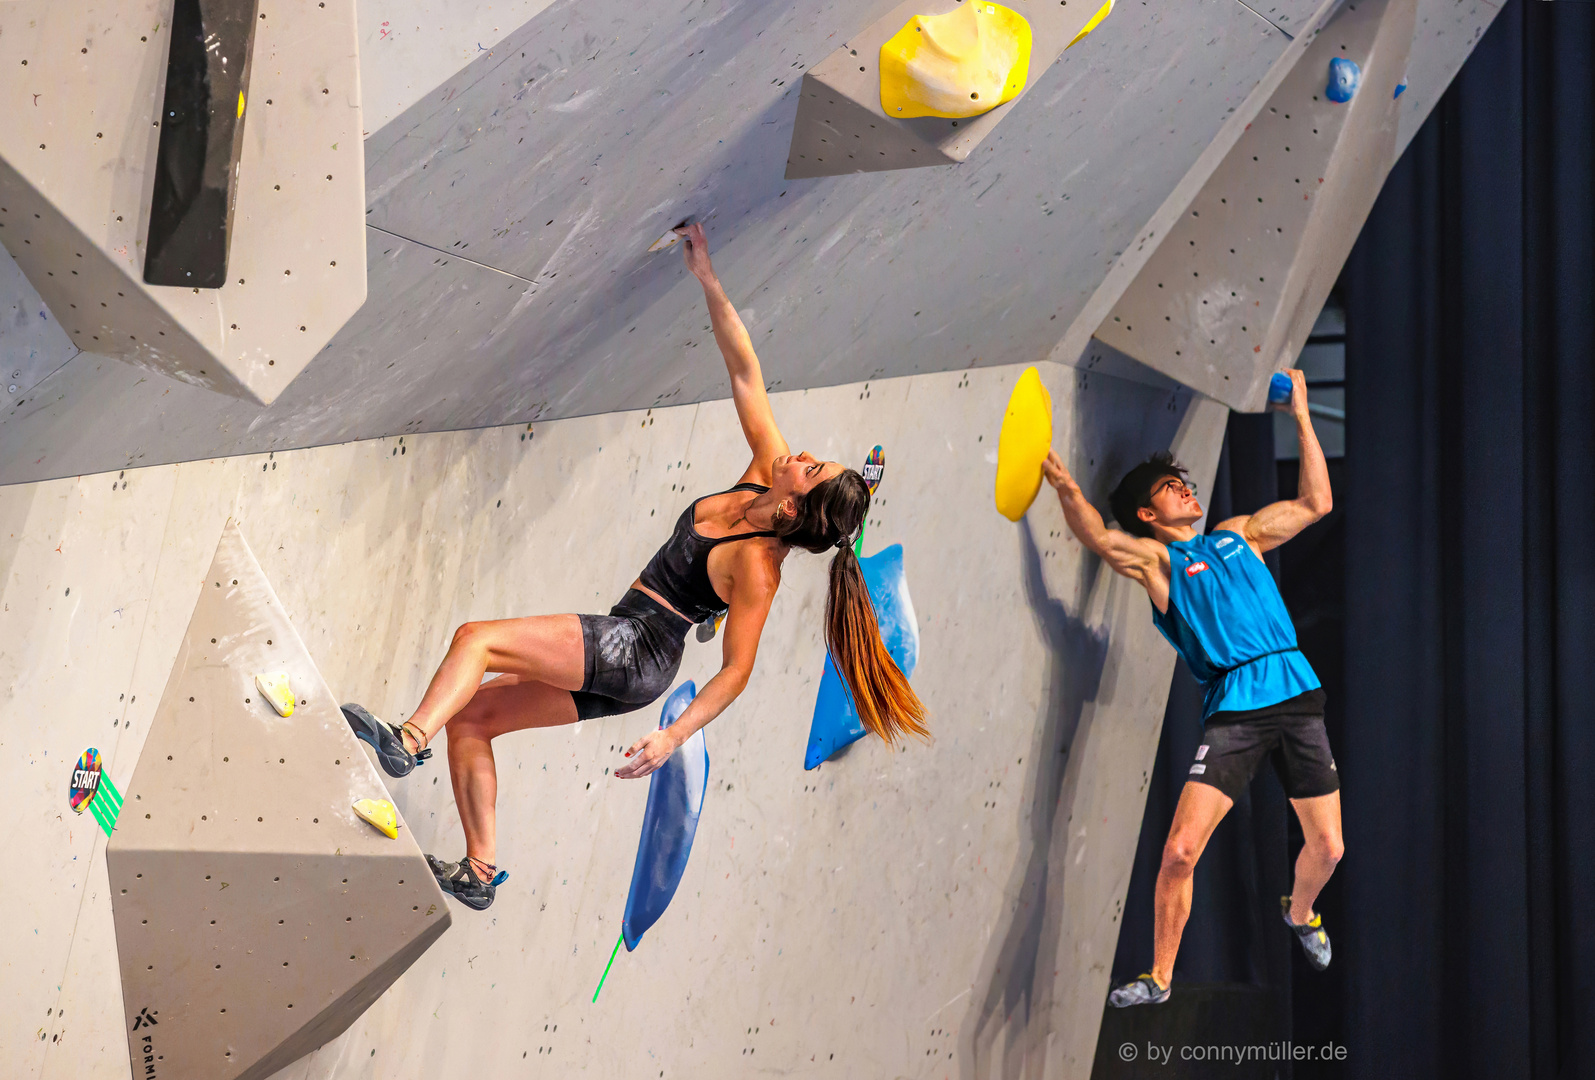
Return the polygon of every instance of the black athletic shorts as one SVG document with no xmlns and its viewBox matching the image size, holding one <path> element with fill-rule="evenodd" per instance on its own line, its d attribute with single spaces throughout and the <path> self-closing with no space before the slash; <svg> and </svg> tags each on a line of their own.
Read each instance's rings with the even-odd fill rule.
<svg viewBox="0 0 1595 1080">
<path fill-rule="evenodd" d="M 669 690 L 683 656 L 685 637 L 692 624 L 643 592 L 631 588 L 607 615 L 579 615 L 584 645 L 584 680 L 581 690 L 572 694 L 580 720 L 631 712 L 649 705 Z"/>
<path fill-rule="evenodd" d="M 1271 757 L 1289 799 L 1313 798 L 1339 790 L 1338 775 L 1324 724 L 1325 693 L 1320 687 L 1267 707 L 1244 712 L 1216 713 L 1209 718 L 1187 780 L 1210 785 L 1236 801 L 1246 789 L 1265 755 Z"/>
</svg>

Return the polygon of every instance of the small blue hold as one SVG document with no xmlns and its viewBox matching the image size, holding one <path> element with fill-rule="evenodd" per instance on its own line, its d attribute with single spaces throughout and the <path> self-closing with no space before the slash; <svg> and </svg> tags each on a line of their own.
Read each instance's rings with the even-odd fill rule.
<svg viewBox="0 0 1595 1080">
<path fill-rule="evenodd" d="M 1405 74 L 1402 79 L 1398 84 L 1395 89 L 1393 97 L 1397 100 L 1407 88 L 1407 84 Z"/>
<path fill-rule="evenodd" d="M 1270 404 L 1281 405 L 1289 403 L 1293 396 L 1293 384 L 1290 376 L 1282 372 L 1277 372 L 1271 377 L 1268 398 Z"/>
<path fill-rule="evenodd" d="M 1325 95 L 1332 101 L 1338 103 L 1346 103 L 1352 99 L 1360 83 L 1361 74 L 1359 66 L 1354 62 L 1348 59 L 1337 57 L 1330 61 L 1328 82 Z"/>
</svg>

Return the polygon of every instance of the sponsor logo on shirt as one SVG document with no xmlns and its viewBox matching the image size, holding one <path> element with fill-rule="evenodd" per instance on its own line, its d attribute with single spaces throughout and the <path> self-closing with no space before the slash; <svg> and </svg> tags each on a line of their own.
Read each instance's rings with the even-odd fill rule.
<svg viewBox="0 0 1595 1080">
<path fill-rule="evenodd" d="M 1204 561 L 1199 561 L 1185 568 L 1185 574 L 1190 577 L 1209 569 L 1209 565 Z"/>
<path fill-rule="evenodd" d="M 1226 536 L 1218 539 L 1215 544 L 1215 547 L 1220 549 L 1234 542 L 1234 538 Z"/>
</svg>

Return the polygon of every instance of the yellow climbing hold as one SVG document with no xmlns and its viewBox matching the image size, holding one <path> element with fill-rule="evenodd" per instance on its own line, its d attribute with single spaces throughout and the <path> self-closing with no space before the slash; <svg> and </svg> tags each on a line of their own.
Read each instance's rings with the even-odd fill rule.
<svg viewBox="0 0 1595 1080">
<path fill-rule="evenodd" d="M 245 94 L 240 90 L 238 101 L 237 112 L 237 117 L 241 119 L 244 114 L 245 110 Z"/>
<path fill-rule="evenodd" d="M 280 716 L 287 717 L 293 714 L 295 701 L 294 692 L 291 686 L 288 674 L 283 672 L 256 674 L 255 684 L 258 691 L 272 706 Z"/>
<path fill-rule="evenodd" d="M 995 487 L 996 508 L 1011 521 L 1018 521 L 1023 517 L 1036 496 L 1042 481 L 1042 464 L 1050 450 L 1052 441 L 1052 408 L 1049 395 L 1035 367 L 1029 367 L 1022 373 L 1011 394 L 1000 432 Z"/>
<path fill-rule="evenodd" d="M 1092 17 L 1070 42 L 1066 49 L 1078 42 L 1090 33 L 1112 12 L 1115 0 L 1106 0 Z"/>
<path fill-rule="evenodd" d="M 881 105 L 887 116 L 902 118 L 929 116 L 956 118 L 978 116 L 1017 96 L 1025 87 L 1032 42 L 1030 25 L 1022 15 L 1001 5 L 973 0 L 944 15 L 916 15 L 880 48 Z"/>
<path fill-rule="evenodd" d="M 381 831 L 391 839 L 396 839 L 398 835 L 398 817 L 394 804 L 386 800 L 361 799 L 353 804 L 353 808 L 358 816 Z"/>
</svg>

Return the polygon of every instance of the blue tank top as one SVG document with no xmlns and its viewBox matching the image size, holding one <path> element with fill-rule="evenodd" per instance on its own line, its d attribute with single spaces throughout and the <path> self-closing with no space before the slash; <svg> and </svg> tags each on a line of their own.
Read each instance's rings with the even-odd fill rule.
<svg viewBox="0 0 1595 1080">
<path fill-rule="evenodd" d="M 1321 683 L 1298 648 L 1294 627 L 1276 584 L 1267 567 L 1238 534 L 1225 530 L 1168 544 L 1170 560 L 1170 598 L 1167 612 L 1152 611 L 1155 625 L 1183 659 L 1194 677 L 1206 687 L 1203 722 L 1219 711 L 1246 711 L 1273 705 L 1319 687 Z"/>
</svg>

